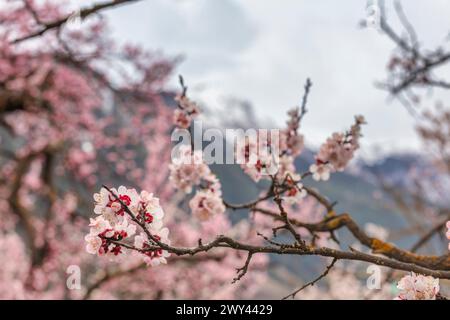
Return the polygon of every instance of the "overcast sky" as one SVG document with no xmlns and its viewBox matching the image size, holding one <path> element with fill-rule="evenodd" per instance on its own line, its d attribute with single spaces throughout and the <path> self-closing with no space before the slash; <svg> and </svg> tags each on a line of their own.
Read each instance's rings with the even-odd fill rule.
<svg viewBox="0 0 450 320">
<path fill-rule="evenodd" d="M 364 114 L 369 124 L 364 130 L 364 153 L 370 154 L 375 147 L 391 150 L 418 149 L 420 144 L 413 130 L 413 121 L 407 112 L 398 102 L 389 100 L 386 93 L 375 88 L 374 82 L 385 78 L 385 66 L 394 46 L 389 40 L 374 29 L 360 29 L 357 23 L 366 16 L 366 1 L 360 0 L 335 1 L 331 0 L 308 1 L 242 0 L 148 0 L 108 11 L 114 36 L 123 41 L 137 42 L 150 49 L 160 49 L 169 56 L 181 55 L 185 58 L 178 68 L 170 84 L 175 85 L 177 72 L 183 74 L 192 90 L 191 94 L 214 108 L 224 107 L 224 97 L 235 97 L 251 102 L 261 119 L 269 119 L 279 125 L 284 123 L 286 110 L 298 103 L 303 91 L 302 87 L 306 78 L 310 77 L 314 83 L 309 102 L 309 111 L 302 128 L 310 145 L 316 145 L 322 141 L 333 131 L 346 129 L 352 121 L 354 114 Z M 447 0 L 417 1 L 404 1 L 404 10 L 417 29 L 420 38 L 430 45 L 442 42 L 448 34 L 450 6 Z M 392 8 L 388 6 L 388 15 L 396 20 Z"/>
</svg>

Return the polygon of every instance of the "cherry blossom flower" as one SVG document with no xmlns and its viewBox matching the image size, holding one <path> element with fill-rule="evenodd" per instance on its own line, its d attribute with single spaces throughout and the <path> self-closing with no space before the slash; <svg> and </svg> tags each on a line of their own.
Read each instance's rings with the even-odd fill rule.
<svg viewBox="0 0 450 320">
<path fill-rule="evenodd" d="M 119 241 L 133 236 L 136 231 L 136 225 L 132 224 L 129 224 L 127 218 L 111 226 L 108 221 L 104 220 L 102 217 L 98 217 L 95 220 L 91 219 L 91 225 L 90 233 L 85 238 L 86 243 L 87 241 L 86 250 L 89 254 L 107 255 L 107 254 L 116 256 L 123 252 L 121 246 L 112 241 Z"/>
<path fill-rule="evenodd" d="M 161 264 L 167 264 L 167 259 L 171 254 L 167 251 L 159 248 L 154 250 L 149 249 L 151 246 L 147 236 L 145 233 L 141 233 L 135 237 L 134 244 L 135 247 L 142 250 L 143 259 L 146 264 L 150 266 L 157 266 Z M 170 245 L 170 241 L 168 238 L 169 232 L 169 228 L 163 228 L 151 235 L 157 240 L 165 244 Z"/>
<path fill-rule="evenodd" d="M 194 197 L 190 200 L 189 205 L 193 213 L 198 219 L 203 220 L 208 220 L 211 216 L 218 215 L 224 213 L 226 209 L 224 205 L 221 197 L 215 192 L 211 192 L 210 190 L 204 191 L 203 190 L 197 192 Z"/>
<path fill-rule="evenodd" d="M 99 193 L 95 193 L 93 196 L 95 203 L 94 212 L 97 214 L 104 214 L 106 211 L 107 205 L 109 204 L 111 195 L 110 194 L 105 188 L 101 188 L 101 189 Z"/>
<path fill-rule="evenodd" d="M 330 163 L 336 171 L 342 171 L 345 167 L 348 162 L 352 159 L 353 155 L 353 150 L 352 146 L 350 142 L 346 142 L 346 138 L 345 134 L 341 133 L 333 133 L 331 137 L 327 139 L 325 143 L 321 147 L 316 157 L 320 162 L 325 163 Z"/>
<path fill-rule="evenodd" d="M 194 215 L 201 220 L 206 220 L 213 215 L 223 213 L 225 209 L 221 195 L 222 194 L 220 181 L 217 178 L 210 170 L 209 166 L 203 162 L 202 153 L 200 150 L 192 152 L 190 146 L 184 145 L 179 148 L 179 157 L 175 159 L 176 161 L 170 165 L 170 175 L 169 179 L 174 185 L 182 190 L 186 193 L 190 193 L 193 187 L 197 186 L 200 188 L 191 200 L 189 204 Z"/>
<path fill-rule="evenodd" d="M 220 182 L 216 175 L 212 173 L 210 173 L 210 174 L 204 177 L 205 186 L 201 189 L 206 190 L 207 190 L 214 193 L 218 196 L 221 196 L 222 194 L 222 187 Z"/>
<path fill-rule="evenodd" d="M 129 237 L 133 236 L 136 232 L 137 227 L 136 226 L 135 224 L 131 223 L 128 222 L 128 219 L 123 219 L 123 220 L 114 226 L 114 230 L 118 233 L 123 237 Z"/>
<path fill-rule="evenodd" d="M 281 131 L 280 140 L 280 149 L 282 153 L 286 153 L 295 157 L 300 154 L 304 147 L 304 136 L 298 133 L 300 121 L 300 111 L 298 107 L 296 107 L 288 111 L 288 115 L 287 128 Z"/>
<path fill-rule="evenodd" d="M 285 185 L 287 189 L 283 197 L 283 199 L 287 201 L 287 203 L 292 204 L 299 202 L 301 200 L 307 196 L 307 191 L 303 188 L 303 184 L 300 182 L 301 178 L 302 177 L 298 174 L 289 172 L 286 172 L 284 180 L 285 181 Z"/>
<path fill-rule="evenodd" d="M 289 155 L 283 155 L 279 158 L 277 176 L 284 178 L 289 173 L 294 173 L 296 170 L 294 162 L 294 157 Z"/>
<path fill-rule="evenodd" d="M 192 101 L 184 93 L 181 95 L 177 95 L 175 99 L 178 104 L 178 109 L 174 111 L 173 118 L 173 122 L 175 126 L 181 128 L 185 129 L 189 128 L 192 120 L 195 117 L 199 114 L 199 111 L 196 104 Z"/>
<path fill-rule="evenodd" d="M 187 96 L 186 94 L 180 94 L 175 97 L 175 100 L 178 104 L 181 110 L 183 110 L 188 113 L 191 114 L 199 114 L 199 111 L 197 106 L 195 102 L 191 101 Z"/>
<path fill-rule="evenodd" d="M 276 175 L 278 168 L 277 160 L 279 154 L 274 155 L 270 149 L 269 139 L 264 140 L 262 136 L 258 133 L 257 139 L 246 139 L 242 145 L 242 149 L 238 150 L 236 155 L 238 162 L 243 170 L 254 182 L 258 182 L 264 178 L 268 178 L 271 174 Z"/>
<path fill-rule="evenodd" d="M 98 254 L 100 248 L 102 244 L 102 239 L 97 235 L 99 234 L 91 234 L 91 233 L 85 236 L 85 241 L 87 242 L 86 247 L 86 251 L 91 254 Z"/>
<path fill-rule="evenodd" d="M 343 171 L 353 157 L 355 152 L 359 147 L 359 139 L 361 135 L 361 125 L 366 123 L 363 116 L 355 116 L 355 122 L 351 127 L 349 131 L 345 133 L 333 133 L 320 148 L 318 153 L 315 157 L 317 162 L 309 168 L 313 175 L 314 180 L 328 180 L 329 178 L 330 172 L 339 171 Z"/>
<path fill-rule="evenodd" d="M 284 131 L 281 132 L 280 143 L 280 149 L 285 150 L 289 150 L 289 154 L 295 156 L 301 155 L 300 154 L 304 147 L 304 139 L 303 135 L 290 135 Z"/>
<path fill-rule="evenodd" d="M 211 175 L 211 172 L 207 164 L 203 162 L 202 150 L 195 150 L 193 153 L 190 146 L 184 145 L 179 148 L 179 156 L 169 165 L 170 173 L 169 180 L 178 188 L 186 193 L 190 193 L 192 191 L 192 187 L 200 184 L 202 180 Z"/>
<path fill-rule="evenodd" d="M 241 166 L 243 170 L 253 181 L 258 182 L 263 178 L 267 178 L 269 177 L 267 169 L 271 167 L 273 162 L 271 157 L 269 156 L 259 156 L 255 163 L 249 162 L 242 165 Z"/>
<path fill-rule="evenodd" d="M 162 228 L 163 224 L 164 211 L 163 210 L 159 203 L 159 198 L 154 197 L 153 193 L 149 193 L 143 189 L 140 194 L 140 198 L 141 196 L 139 211 L 142 216 L 144 216 L 144 220 L 147 226 L 154 230 L 158 230 Z"/>
<path fill-rule="evenodd" d="M 91 217 L 89 226 L 91 231 L 91 234 L 95 234 L 97 235 L 103 231 L 107 229 L 111 229 L 111 225 L 110 225 L 109 221 L 105 220 L 103 216 L 99 216 L 94 219 L 92 219 Z"/>
<path fill-rule="evenodd" d="M 188 114 L 182 110 L 177 109 L 174 112 L 173 122 L 177 127 L 185 129 L 189 128 L 192 120 L 192 117 Z"/>
<path fill-rule="evenodd" d="M 111 190 L 112 193 L 118 196 L 119 199 L 117 199 L 108 191 L 104 188 L 100 189 L 100 193 L 94 193 L 95 206 L 94 211 L 95 213 L 104 215 L 111 222 L 116 221 L 114 214 L 118 216 L 124 216 L 124 209 L 120 201 L 124 204 L 132 211 L 136 214 L 139 203 L 139 196 L 135 189 L 128 189 L 124 186 L 120 186 L 117 190 L 113 188 Z"/>
<path fill-rule="evenodd" d="M 397 288 L 401 291 L 396 299 L 401 300 L 435 300 L 437 295 L 439 291 L 439 279 L 436 279 L 430 276 L 425 276 L 418 274 L 412 273 L 403 277 L 398 283 Z"/>
<path fill-rule="evenodd" d="M 325 163 L 321 163 L 319 164 L 312 164 L 309 169 L 309 170 L 312 174 L 313 179 L 317 181 L 324 180 L 322 181 L 327 181 L 330 177 L 330 173 L 332 169 L 331 165 Z"/>
<path fill-rule="evenodd" d="M 105 187 L 94 195 L 95 205 L 94 213 L 101 214 L 94 219 L 90 219 L 90 233 L 85 237 L 86 245 L 86 251 L 91 254 L 96 254 L 100 256 L 106 255 L 110 257 L 116 257 L 127 253 L 127 249 L 120 243 L 125 242 L 134 242 L 138 250 L 150 246 L 142 240 L 143 234 L 135 236 L 138 224 L 141 228 L 144 224 L 148 231 L 152 233 L 156 239 L 163 239 L 162 241 L 168 244 L 168 229 L 163 227 L 163 222 L 164 212 L 160 205 L 159 200 L 153 194 L 143 190 L 138 194 L 135 189 L 128 189 L 121 185 L 117 190 L 112 187 L 109 192 Z M 168 257 L 168 252 L 158 249 L 150 251 L 141 251 L 149 265 L 155 265 L 166 262 L 165 258 Z M 126 212 L 126 208 L 131 210 Z"/>
</svg>

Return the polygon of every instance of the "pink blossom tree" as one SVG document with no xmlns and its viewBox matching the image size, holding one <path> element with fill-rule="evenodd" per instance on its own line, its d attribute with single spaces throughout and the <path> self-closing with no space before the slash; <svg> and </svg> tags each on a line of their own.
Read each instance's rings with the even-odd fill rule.
<svg viewBox="0 0 450 320">
<path fill-rule="evenodd" d="M 182 163 L 171 163 L 170 131 L 174 128 L 187 129 L 201 110 L 189 99 L 186 85 L 181 81 L 181 93 L 175 97 L 177 108 L 168 107 L 172 95 L 164 91 L 165 83 L 176 61 L 134 46 L 120 47 L 106 36 L 106 23 L 92 15 L 105 9 L 135 1 L 128 0 L 105 2 L 72 13 L 58 1 L 7 1 L 0 14 L 0 122 L 1 126 L 0 175 L 0 249 L 5 265 L 0 271 L 0 298 L 142 298 L 155 299 L 178 298 L 229 298 L 253 296 L 264 278 L 269 255 L 320 256 L 327 262 L 322 274 L 285 297 L 294 297 L 329 275 L 339 280 L 338 260 L 368 263 L 412 273 L 399 281 L 400 299 L 439 298 L 439 279 L 450 279 L 450 258 L 447 253 L 440 256 L 414 253 L 387 242 L 379 230 L 364 230 L 352 218 L 350 213 L 336 211 L 334 203 L 308 184 L 308 179 L 327 181 L 335 172 L 344 170 L 359 148 L 364 118 L 357 115 L 347 131 L 333 134 L 325 141 L 306 172 L 297 172 L 293 162 L 302 152 L 304 138 L 300 131 L 312 82 L 307 81 L 302 105 L 289 111 L 287 126 L 281 130 L 278 148 L 271 155 L 278 159 L 278 171 L 266 173 L 273 163 L 273 157 L 253 152 L 252 141 L 244 142 L 242 170 L 255 181 L 267 180 L 269 187 L 258 198 L 247 203 L 233 204 L 224 199 L 220 180 L 203 160 L 202 154 L 188 146 L 181 150 Z M 340 229 L 347 229 L 368 253 L 356 248 L 341 248 L 335 234 Z M 79 267 L 83 278 L 80 290 L 71 290 L 67 273 L 71 266 Z M 248 218 L 232 224 L 230 218 L 239 209 L 247 210 Z M 82 28 L 72 29 L 69 22 L 76 16 L 85 20 Z M 274 142 L 258 137 L 256 144 L 268 147 Z M 189 209 L 179 204 L 187 198 Z M 286 236 L 286 241 L 279 241 L 279 234 Z"/>
<path fill-rule="evenodd" d="M 168 167 L 161 165 L 170 161 L 170 135 L 172 111 L 166 104 L 171 94 L 164 91 L 165 82 L 176 61 L 132 45 L 119 46 L 108 37 L 106 21 L 91 14 L 128 1 L 112 1 L 81 10 L 79 14 L 85 20 L 80 28 L 64 24 L 74 15 L 65 4 L 55 1 L 8 1 L 0 13 L 0 116 L 1 128 L 0 175 L 0 244 L 4 265 L 0 274 L 0 298 L 110 298 L 139 297 L 152 299 L 163 298 L 202 298 L 211 297 L 230 298 L 251 294 L 253 285 L 251 280 L 232 286 L 228 277 L 245 257 L 238 253 L 176 259 L 166 269 L 164 274 L 146 269 L 140 259 L 131 259 L 110 263 L 98 261 L 86 253 L 83 238 L 87 230 L 93 188 L 101 183 L 119 182 L 157 193 L 166 209 L 171 208 L 167 223 L 172 233 L 172 242 L 176 244 L 187 243 L 198 237 L 208 238 L 220 228 L 233 229 L 229 221 L 220 217 L 217 225 L 198 225 L 190 216 L 175 207 L 174 190 L 167 185 Z M 81 290 L 69 290 L 66 284 L 66 270 L 71 264 L 81 268 Z M 255 277 L 264 276 L 263 268 L 266 262 L 261 258 L 259 266 L 255 266 Z M 203 273 L 204 269 L 222 270 L 213 277 Z M 182 218 L 183 224 L 177 223 Z"/>
</svg>

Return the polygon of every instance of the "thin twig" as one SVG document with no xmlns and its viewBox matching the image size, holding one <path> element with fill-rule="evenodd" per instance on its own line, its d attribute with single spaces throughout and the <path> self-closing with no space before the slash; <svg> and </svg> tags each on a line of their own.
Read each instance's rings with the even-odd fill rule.
<svg viewBox="0 0 450 320">
<path fill-rule="evenodd" d="M 13 43 L 17 43 L 25 41 L 36 37 L 41 36 L 48 31 L 54 29 L 58 28 L 65 24 L 73 15 L 73 13 L 51 22 L 45 23 L 40 22 L 41 28 L 38 30 L 28 35 L 13 40 Z M 79 11 L 79 15 L 81 19 L 84 19 L 90 15 L 101 11 L 106 9 L 125 4 L 140 1 L 142 0 L 114 0 L 111 1 L 95 4 L 90 7 L 84 8 Z M 37 21 L 40 21 L 38 17 L 36 17 Z M 33 14 L 33 11 L 30 12 Z"/>
<path fill-rule="evenodd" d="M 309 94 L 310 90 L 312 86 L 312 82 L 311 81 L 308 77 L 304 86 L 304 94 L 302 100 L 301 108 L 300 111 L 299 120 L 301 121 L 304 116 L 307 112 L 308 111 L 306 107 Z"/>
<path fill-rule="evenodd" d="M 327 276 L 327 275 L 333 267 L 338 260 L 337 258 L 333 258 L 332 262 L 327 266 L 325 270 L 320 276 L 313 280 L 307 283 L 300 288 L 288 295 L 281 299 L 284 300 L 285 300 L 291 297 L 294 299 L 296 294 L 303 290 L 307 287 L 309 286 L 313 286 L 319 281 L 325 277 Z"/>
<path fill-rule="evenodd" d="M 253 255 L 253 253 L 252 252 L 248 252 L 247 258 L 243 267 L 237 269 L 237 273 L 238 275 L 232 281 L 232 283 L 234 283 L 238 281 L 247 273 L 250 262 Z"/>
</svg>

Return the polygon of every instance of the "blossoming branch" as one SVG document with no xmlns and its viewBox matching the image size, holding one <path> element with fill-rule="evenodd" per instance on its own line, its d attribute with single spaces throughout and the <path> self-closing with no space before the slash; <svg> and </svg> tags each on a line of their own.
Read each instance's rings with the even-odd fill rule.
<svg viewBox="0 0 450 320">
<path fill-rule="evenodd" d="M 354 123 L 347 132 L 335 133 L 321 146 L 309 171 L 302 173 L 296 171 L 294 160 L 302 152 L 304 137 L 299 132 L 301 116 L 306 112 L 303 105 L 302 110 L 295 108 L 289 111 L 287 125 L 280 136 L 280 147 L 275 155 L 260 154 L 248 139 L 242 146 L 246 162 L 240 167 L 255 182 L 265 179 L 270 182 L 270 188 L 256 200 L 246 204 L 231 204 L 223 199 L 220 181 L 203 160 L 202 150 L 193 150 L 191 144 L 179 147 L 178 158 L 169 167 L 171 185 L 186 194 L 195 193 L 189 201 L 189 207 L 193 216 L 200 221 L 207 221 L 215 217 L 228 214 L 237 209 L 246 209 L 268 218 L 272 223 L 257 226 L 255 237 L 266 244 L 251 242 L 245 243 L 226 235 L 217 235 L 214 241 L 204 244 L 200 238 L 196 247 L 183 247 L 171 246 L 168 236 L 169 230 L 163 227 L 163 211 L 157 198 L 145 191 L 138 192 L 121 186 L 117 189 L 105 187 L 94 195 L 95 205 L 94 212 L 100 215 L 90 223 L 91 231 L 86 237 L 88 253 L 114 258 L 134 254 L 140 255 L 148 265 L 155 266 L 166 263 L 170 253 L 180 256 L 210 252 L 218 248 L 225 248 L 247 252 L 247 258 L 243 266 L 239 268 L 233 282 L 241 279 L 248 272 L 253 256 L 266 253 L 298 255 L 316 255 L 333 258 L 333 262 L 326 271 L 325 276 L 338 260 L 350 260 L 363 261 L 413 273 L 404 277 L 399 283 L 399 299 L 435 299 L 439 291 L 438 278 L 450 279 L 449 257 L 421 256 L 398 248 L 384 240 L 369 236 L 357 225 L 347 213 L 339 215 L 335 213 L 333 204 L 324 196 L 304 184 L 304 179 L 309 176 L 318 181 L 330 179 L 330 172 L 343 171 L 355 154 L 361 135 L 361 126 L 366 123 L 362 116 L 356 116 Z M 317 245 L 314 240 L 317 232 L 328 232 L 330 239 L 338 244 L 333 232 L 344 226 L 364 245 L 372 249 L 373 254 L 365 253 L 352 248 L 348 251 Z M 199 109 L 187 96 L 187 90 L 181 77 L 182 93 L 176 98 L 179 108 L 174 111 L 174 126 L 185 129 L 190 127 L 192 119 L 199 114 Z M 316 223 L 305 223 L 293 217 L 290 208 L 303 203 L 306 196 L 312 197 L 326 209 L 327 214 Z M 282 229 L 292 236 L 292 243 L 277 243 L 276 236 Z M 277 173 L 264 174 L 264 170 L 274 161 L 278 161 Z M 306 228 L 314 237 L 309 240 L 299 233 L 299 228 Z M 253 143 L 266 145 L 271 142 L 258 137 Z M 308 93 L 311 84 L 308 80 L 306 88 Z M 264 209 L 263 204 L 269 205 L 270 209 Z"/>
</svg>

